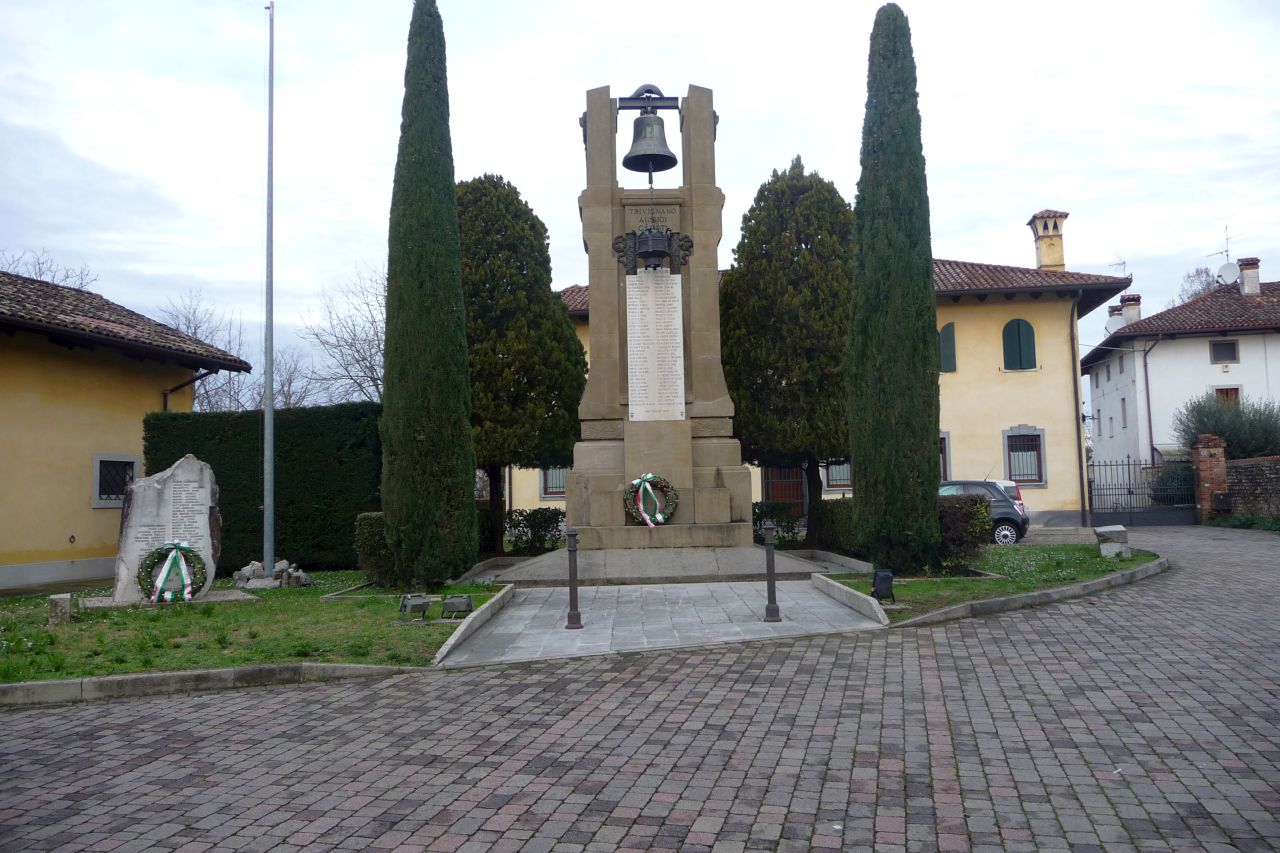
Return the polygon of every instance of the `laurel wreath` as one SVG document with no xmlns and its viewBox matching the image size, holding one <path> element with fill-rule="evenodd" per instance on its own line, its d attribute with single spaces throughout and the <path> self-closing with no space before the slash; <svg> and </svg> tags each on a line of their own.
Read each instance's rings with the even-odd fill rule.
<svg viewBox="0 0 1280 853">
<path fill-rule="evenodd" d="M 664 478 L 651 473 L 647 473 L 631 482 L 623 497 L 624 507 L 629 517 L 637 523 L 642 523 L 651 528 L 667 523 L 674 515 L 678 506 L 679 498 L 678 492 L 672 484 Z"/>
<path fill-rule="evenodd" d="M 146 554 L 139 563 L 138 582 L 144 600 L 153 602 L 155 596 L 154 577 L 157 566 L 162 566 L 174 550 L 179 551 L 191 577 L 192 598 L 202 590 L 206 580 L 206 566 L 199 553 L 185 544 L 170 542 Z"/>
</svg>

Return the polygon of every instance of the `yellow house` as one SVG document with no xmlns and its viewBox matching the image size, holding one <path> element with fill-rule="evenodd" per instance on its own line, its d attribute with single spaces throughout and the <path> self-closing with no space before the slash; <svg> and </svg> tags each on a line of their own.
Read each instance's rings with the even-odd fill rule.
<svg viewBox="0 0 1280 853">
<path fill-rule="evenodd" d="M 252 367 L 244 360 L 129 310 L 91 292 L 0 272 L 0 465 L 5 484 L 0 490 L 0 590 L 70 580 L 109 578 L 113 573 L 125 484 L 141 473 L 144 414 L 164 409 L 191 411 L 193 383 L 202 371 L 248 371 Z"/>
<path fill-rule="evenodd" d="M 1027 268 L 934 259 L 940 358 L 940 460 L 943 479 L 1006 479 L 1018 482 L 1033 523 L 1053 525 L 1087 525 L 1087 498 L 1082 410 L 1078 372 L 1077 321 L 1128 287 L 1132 279 L 1065 271 L 1061 226 L 1069 214 L 1045 209 L 1028 220 L 1035 239 L 1036 268 Z M 563 506 L 564 469 L 537 471 L 514 469 L 508 473 L 512 507 Z M 798 469 L 753 469 L 753 500 L 799 501 L 803 479 Z M 589 306 L 586 287 L 575 285 L 560 292 L 586 348 Z M 850 465 L 830 464 L 823 469 L 824 498 L 850 493 Z"/>
</svg>

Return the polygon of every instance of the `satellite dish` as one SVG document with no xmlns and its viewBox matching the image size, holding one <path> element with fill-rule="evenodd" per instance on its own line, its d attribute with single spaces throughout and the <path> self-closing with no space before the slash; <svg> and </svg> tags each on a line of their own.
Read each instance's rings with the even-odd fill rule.
<svg viewBox="0 0 1280 853">
<path fill-rule="evenodd" d="M 1238 282 L 1241 274 L 1241 269 L 1237 263 L 1233 262 L 1227 262 L 1220 267 L 1217 273 L 1217 278 L 1220 283 L 1225 284 L 1233 284 Z"/>
</svg>

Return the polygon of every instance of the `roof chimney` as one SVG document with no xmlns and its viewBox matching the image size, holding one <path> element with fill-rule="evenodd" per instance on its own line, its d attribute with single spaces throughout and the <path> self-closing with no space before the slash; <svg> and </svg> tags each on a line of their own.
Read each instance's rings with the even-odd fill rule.
<svg viewBox="0 0 1280 853">
<path fill-rule="evenodd" d="M 1122 326 L 1127 326 L 1141 319 L 1141 296 L 1138 294 L 1125 294 L 1120 297 L 1120 305 L 1122 312 Z"/>
<path fill-rule="evenodd" d="M 1125 324 L 1121 314 L 1123 309 L 1121 305 L 1109 305 L 1107 309 L 1108 318 L 1105 324 L 1104 331 L 1109 335 L 1121 328 Z"/>
<path fill-rule="evenodd" d="M 1037 269 L 1061 271 L 1065 269 L 1064 255 L 1061 232 L 1063 223 L 1069 213 L 1045 209 L 1035 214 L 1025 223 L 1031 227 L 1035 240 L 1036 263 Z"/>
<path fill-rule="evenodd" d="M 1260 295 L 1260 274 L 1258 258 L 1240 258 L 1237 262 L 1241 270 L 1241 277 L 1239 286 L 1241 295 Z"/>
</svg>

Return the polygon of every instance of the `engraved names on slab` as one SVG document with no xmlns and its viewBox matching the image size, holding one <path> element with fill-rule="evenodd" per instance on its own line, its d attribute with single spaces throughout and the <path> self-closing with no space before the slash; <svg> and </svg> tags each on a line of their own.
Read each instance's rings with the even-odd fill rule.
<svg viewBox="0 0 1280 853">
<path fill-rule="evenodd" d="M 662 269 L 646 269 L 626 277 L 629 420 L 637 421 L 683 420 L 685 416 L 685 401 L 681 277 Z"/>
<path fill-rule="evenodd" d="M 217 487 L 210 467 L 189 454 L 165 471 L 134 481 L 130 486 L 122 523 L 116 567 L 116 582 L 113 597 L 117 602 L 141 601 L 141 593 L 137 583 L 138 568 L 143 556 L 173 540 L 185 542 L 202 556 L 207 568 L 206 592 L 213 579 L 215 570 L 212 516 L 216 514 Z"/>
</svg>

